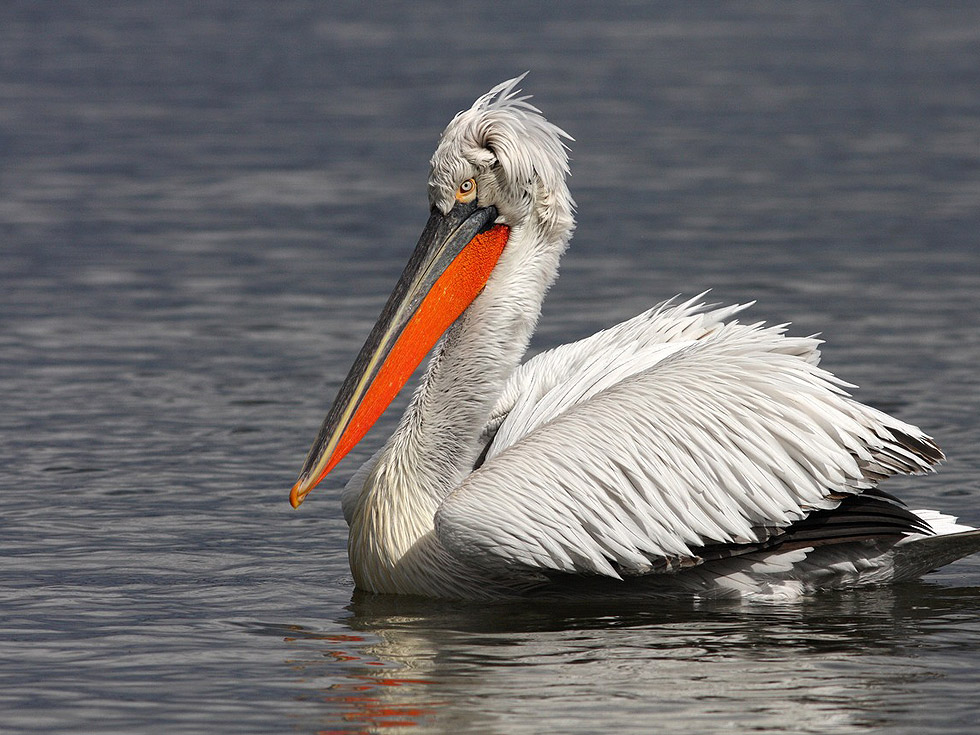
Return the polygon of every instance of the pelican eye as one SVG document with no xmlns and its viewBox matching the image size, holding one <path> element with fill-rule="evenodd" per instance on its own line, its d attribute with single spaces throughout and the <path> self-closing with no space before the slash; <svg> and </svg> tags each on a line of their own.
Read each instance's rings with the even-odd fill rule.
<svg viewBox="0 0 980 735">
<path fill-rule="evenodd" d="M 465 203 L 472 201 L 476 195 L 476 184 L 475 179 L 471 178 L 462 182 L 459 186 L 455 194 L 456 200 Z"/>
</svg>

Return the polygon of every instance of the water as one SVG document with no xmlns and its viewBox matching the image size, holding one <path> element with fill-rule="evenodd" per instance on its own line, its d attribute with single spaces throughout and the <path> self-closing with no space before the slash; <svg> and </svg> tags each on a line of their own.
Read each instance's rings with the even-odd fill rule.
<svg viewBox="0 0 980 735">
<path fill-rule="evenodd" d="M 938 507 L 979 524 L 980 104 L 980 12 L 973 3 L 623 5 L 504 3 L 446 11 L 442 4 L 172 3 L 5 3 L 0 11 L 0 555 L 0 731 L 16 732 L 434 732 L 479 733 L 704 732 L 966 733 L 980 717 L 980 559 L 965 560 L 919 582 L 887 589 L 829 594 L 784 607 L 664 604 L 653 609 L 467 605 L 367 598 L 352 591 L 337 489 L 393 425 L 390 415 L 298 512 L 285 499 L 325 409 L 425 221 L 425 164 L 448 117 L 498 81 L 531 69 L 525 85 L 548 115 L 575 137 L 572 184 L 581 224 L 544 313 L 534 349 L 583 336 L 672 295 L 712 288 L 717 301 L 759 299 L 754 316 L 826 336 L 825 365 L 862 387 L 859 396 L 935 434 L 951 459 L 937 475 L 889 484 L 915 506 Z"/>
</svg>

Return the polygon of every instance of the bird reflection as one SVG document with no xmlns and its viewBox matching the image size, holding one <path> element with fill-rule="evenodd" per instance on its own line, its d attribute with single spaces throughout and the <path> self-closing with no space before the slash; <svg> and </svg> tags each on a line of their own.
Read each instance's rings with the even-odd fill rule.
<svg viewBox="0 0 980 735">
<path fill-rule="evenodd" d="M 936 621 L 976 614 L 980 588 L 948 589 L 921 582 L 854 593 L 825 594 L 790 605 L 741 605 L 729 603 L 672 603 L 655 610 L 629 607 L 614 611 L 579 605 L 477 605 L 355 593 L 346 616 L 331 624 L 347 631 L 338 635 L 293 626 L 283 638 L 290 647 L 290 662 L 306 691 L 301 700 L 319 702 L 314 725 L 317 732 L 354 734 L 398 731 L 507 733 L 572 731 L 598 716 L 602 729 L 633 729 L 654 721 L 662 732 L 704 732 L 727 722 L 731 727 L 775 731 L 857 733 L 894 721 L 922 694 L 921 683 L 938 675 L 935 659 L 921 656 L 921 649 L 943 644 L 929 640 Z"/>
<path fill-rule="evenodd" d="M 323 644 L 312 650 L 317 654 L 310 658 L 300 657 L 290 659 L 288 663 L 303 680 L 315 682 L 324 677 L 337 679 L 315 693 L 297 697 L 302 701 L 315 700 L 325 704 L 329 722 L 319 724 L 315 730 L 319 735 L 351 735 L 377 732 L 381 729 L 389 733 L 392 728 L 418 726 L 433 718 L 446 702 L 427 700 L 425 693 L 433 681 L 417 676 L 405 676 L 405 668 L 397 662 L 373 655 L 375 650 L 385 651 L 374 636 L 318 633 L 299 626 L 291 626 L 290 634 L 284 637 L 284 642 L 292 644 L 315 642 Z M 303 653 L 311 652 L 307 646 Z"/>
</svg>

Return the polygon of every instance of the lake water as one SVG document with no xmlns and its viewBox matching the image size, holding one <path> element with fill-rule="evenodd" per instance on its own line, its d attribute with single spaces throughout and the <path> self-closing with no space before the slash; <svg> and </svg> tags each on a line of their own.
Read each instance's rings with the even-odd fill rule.
<svg viewBox="0 0 980 735">
<path fill-rule="evenodd" d="M 479 606 L 360 596 L 349 579 L 338 488 L 391 429 L 398 406 L 299 511 L 286 499 L 317 426 L 424 224 L 426 162 L 447 119 L 495 83 L 530 69 L 524 85 L 548 116 L 574 136 L 572 185 L 581 224 L 542 319 L 534 349 L 581 337 L 673 295 L 711 289 L 717 302 L 758 299 L 754 317 L 826 337 L 824 364 L 861 387 L 858 396 L 932 432 L 950 457 L 938 474 L 888 484 L 915 507 L 937 507 L 980 525 L 980 7 L 974 3 L 503 3 L 452 6 L 441 3 L 129 2 L 2 4 L 0 23 L 0 732 L 363 733 L 971 733 L 980 719 L 980 559 L 967 559 L 911 585 L 821 595 L 784 606 L 666 604 L 645 607 Z"/>
</svg>

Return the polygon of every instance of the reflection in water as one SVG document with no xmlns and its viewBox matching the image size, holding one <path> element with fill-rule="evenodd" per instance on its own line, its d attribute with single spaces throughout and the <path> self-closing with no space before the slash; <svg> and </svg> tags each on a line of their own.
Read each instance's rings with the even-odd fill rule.
<svg viewBox="0 0 980 735">
<path fill-rule="evenodd" d="M 311 729 L 325 733 L 366 733 L 413 727 L 413 731 L 503 733 L 620 731 L 698 733 L 727 728 L 739 731 L 853 733 L 910 724 L 905 716 L 914 708 L 928 711 L 928 683 L 942 676 L 934 654 L 958 648 L 958 642 L 931 633 L 947 629 L 951 620 L 976 620 L 980 589 L 948 589 L 917 583 L 895 587 L 822 595 L 791 605 L 768 606 L 715 603 L 671 602 L 653 610 L 620 606 L 614 611 L 571 605 L 474 605 L 356 594 L 342 623 L 351 632 L 334 636 L 296 627 L 283 632 L 290 649 L 290 664 L 316 699 L 323 704 Z"/>
<path fill-rule="evenodd" d="M 435 715 L 442 702 L 426 700 L 424 694 L 434 682 L 424 678 L 403 676 L 400 671 L 393 671 L 394 664 L 374 657 L 371 650 L 374 646 L 365 646 L 366 637 L 354 635 L 325 635 L 297 629 L 298 636 L 285 636 L 286 643 L 300 639 L 326 642 L 327 648 L 322 653 L 326 665 L 332 672 L 343 671 L 344 675 L 340 682 L 329 685 L 318 698 L 328 706 L 331 712 L 336 712 L 344 723 L 344 727 L 323 729 L 317 727 L 317 733 L 345 733 L 370 732 L 378 728 L 413 727 Z M 304 676 L 318 677 L 319 661 L 292 661 L 294 668 Z"/>
</svg>

